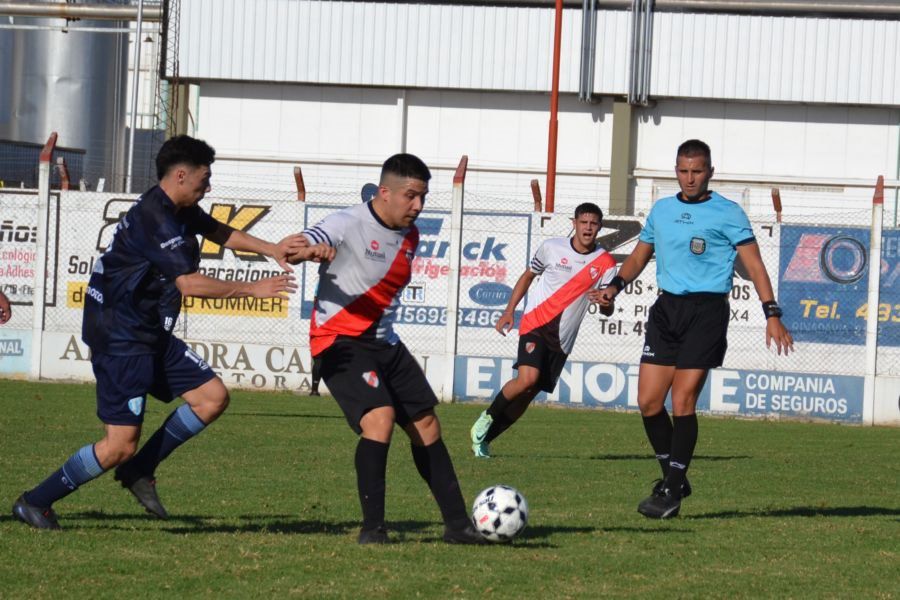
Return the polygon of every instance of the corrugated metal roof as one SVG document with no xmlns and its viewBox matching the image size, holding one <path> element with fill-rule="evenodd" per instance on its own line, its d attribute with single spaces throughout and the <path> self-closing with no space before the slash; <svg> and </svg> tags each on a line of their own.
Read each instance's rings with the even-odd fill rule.
<svg viewBox="0 0 900 600">
<path fill-rule="evenodd" d="M 185 78 L 431 88 L 531 91 L 549 91 L 551 82 L 553 8 L 411 3 L 296 0 L 194 0 L 181 4 L 180 77 Z M 900 21 L 687 13 L 655 13 L 650 96 L 700 97 L 719 99 L 900 105 Z M 630 11 L 598 11 L 594 94 L 623 95 L 627 90 L 630 43 Z M 578 92 L 581 42 L 581 10 L 564 10 L 560 86 L 563 93 Z"/>
</svg>

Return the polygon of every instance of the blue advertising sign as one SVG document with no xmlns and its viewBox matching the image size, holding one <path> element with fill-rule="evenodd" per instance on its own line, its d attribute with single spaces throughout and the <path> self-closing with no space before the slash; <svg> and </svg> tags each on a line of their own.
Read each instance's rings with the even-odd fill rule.
<svg viewBox="0 0 900 600">
<path fill-rule="evenodd" d="M 867 291 L 870 262 L 870 232 L 868 228 L 795 226 L 783 226 L 781 233 L 782 248 L 779 272 L 779 301 L 784 311 L 784 321 L 795 340 L 821 343 L 861 345 L 865 343 L 866 318 L 869 309 Z M 880 302 L 878 308 L 878 344 L 885 346 L 900 346 L 900 259 L 900 230 L 885 231 L 882 238 Z"/>
<path fill-rule="evenodd" d="M 31 346 L 32 332 L 27 330 L 0 329 L 0 374 L 7 375 L 27 376 L 30 372 Z"/>
<path fill-rule="evenodd" d="M 853 423 L 862 422 L 864 377 L 726 369 L 712 369 L 697 404 L 699 412 L 744 416 L 814 418 Z M 637 409 L 637 381 L 639 365 L 570 362 L 565 367 L 553 394 L 540 393 L 536 401 L 594 408 Z M 463 401 L 493 398 L 507 379 L 513 377 L 512 360 L 488 357 L 456 356 L 453 396 Z"/>
</svg>

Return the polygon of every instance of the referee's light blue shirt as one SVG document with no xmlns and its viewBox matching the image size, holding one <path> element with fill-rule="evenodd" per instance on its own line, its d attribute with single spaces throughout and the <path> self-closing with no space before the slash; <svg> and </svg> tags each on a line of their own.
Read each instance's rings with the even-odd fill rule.
<svg viewBox="0 0 900 600">
<path fill-rule="evenodd" d="M 653 206 L 639 237 L 640 241 L 654 245 L 657 267 L 657 284 L 660 289 L 679 295 L 698 292 L 727 293 L 731 291 L 737 246 L 756 241 L 748 218 L 740 206 L 713 191 L 706 200 L 693 203 L 684 201 L 675 196 L 660 199 Z"/>
</svg>

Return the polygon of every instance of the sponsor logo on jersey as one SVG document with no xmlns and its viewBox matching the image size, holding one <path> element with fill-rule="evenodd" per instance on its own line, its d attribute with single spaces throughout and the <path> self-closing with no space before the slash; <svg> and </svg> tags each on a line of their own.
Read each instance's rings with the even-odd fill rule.
<svg viewBox="0 0 900 600">
<path fill-rule="evenodd" d="M 643 350 L 642 355 L 648 357 L 654 357 L 655 353 L 651 351 L 651 347 L 649 345 L 645 345 L 644 349 Z"/>
<path fill-rule="evenodd" d="M 685 212 L 681 214 L 680 218 L 675 220 L 675 223 L 680 224 L 693 225 L 692 214 Z"/>
<path fill-rule="evenodd" d="M 104 300 L 103 293 L 89 285 L 86 291 L 87 295 L 93 299 L 100 304 L 103 304 Z"/>
<path fill-rule="evenodd" d="M 364 255 L 366 259 L 377 262 L 386 262 L 386 254 L 383 252 L 378 252 L 374 249 L 366 248 Z M 373 241 L 371 245 L 373 248 L 377 248 L 378 246 L 377 242 Z"/>
<path fill-rule="evenodd" d="M 568 262 L 567 258 L 563 257 L 560 262 L 563 265 L 567 265 L 568 263 Z"/>
<path fill-rule="evenodd" d="M 366 384 L 373 388 L 377 388 L 379 384 L 379 379 L 375 371 L 370 371 L 362 374 L 362 377 Z"/>
<path fill-rule="evenodd" d="M 160 249 L 175 249 L 181 246 L 185 243 L 184 238 L 180 235 L 167 240 L 164 242 L 160 243 Z"/>
<path fill-rule="evenodd" d="M 373 251 L 377 251 L 380 247 L 380 246 L 377 240 L 373 240 L 370 242 L 370 246 Z"/>
<path fill-rule="evenodd" d="M 139 396 L 129 399 L 127 404 L 129 409 L 135 416 L 141 416 L 144 400 L 144 396 Z"/>
<path fill-rule="evenodd" d="M 696 255 L 700 255 L 704 253 L 706 249 L 706 241 L 702 238 L 697 237 L 693 237 L 690 242 L 690 249 L 692 253 Z"/>
<path fill-rule="evenodd" d="M 527 342 L 525 345 L 525 349 L 528 354 L 529 352 L 529 354 L 533 352 L 536 346 L 537 345 L 533 342 Z"/>
</svg>

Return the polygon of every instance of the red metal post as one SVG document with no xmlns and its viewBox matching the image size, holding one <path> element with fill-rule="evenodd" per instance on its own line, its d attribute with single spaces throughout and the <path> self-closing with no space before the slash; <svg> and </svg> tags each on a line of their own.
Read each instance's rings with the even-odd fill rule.
<svg viewBox="0 0 900 600">
<path fill-rule="evenodd" d="M 303 179 L 301 167 L 299 166 L 295 166 L 293 172 L 296 186 L 297 190 L 297 200 L 302 202 L 306 202 L 306 193 L 305 184 Z"/>
<path fill-rule="evenodd" d="M 549 131 L 547 179 L 546 213 L 554 213 L 558 126 L 557 114 L 558 110 L 559 81 L 561 42 L 563 0 L 556 0 L 552 82 Z"/>
<path fill-rule="evenodd" d="M 776 215 L 776 222 L 781 223 L 782 221 L 782 205 L 779 188 L 772 188 L 771 193 L 772 201 L 773 205 Z"/>
<path fill-rule="evenodd" d="M 542 212 L 542 207 L 543 203 L 542 198 L 539 182 L 537 179 L 532 179 L 530 183 L 533 198 L 534 202 L 533 210 L 538 213 Z"/>
<path fill-rule="evenodd" d="M 454 175 L 453 182 L 454 185 L 463 184 L 465 181 L 467 171 L 468 157 L 467 155 L 463 155 L 461 158 L 457 168 Z"/>
</svg>

